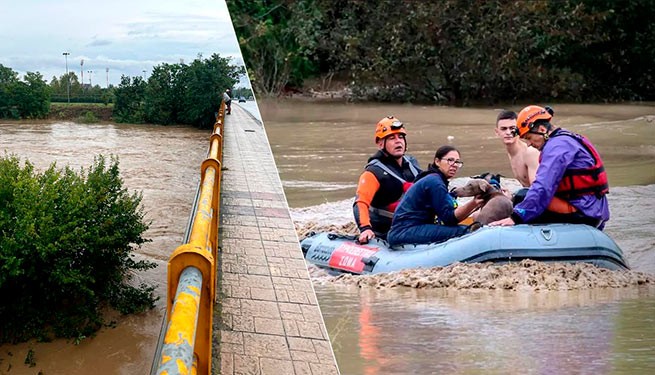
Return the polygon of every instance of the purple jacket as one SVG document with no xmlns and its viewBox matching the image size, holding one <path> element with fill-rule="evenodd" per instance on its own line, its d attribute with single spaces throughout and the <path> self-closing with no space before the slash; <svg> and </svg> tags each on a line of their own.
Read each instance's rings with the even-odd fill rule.
<svg viewBox="0 0 655 375">
<path fill-rule="evenodd" d="M 552 199 L 564 174 L 567 169 L 586 168 L 594 165 L 594 158 L 579 142 L 569 136 L 562 135 L 550 138 L 544 145 L 541 152 L 541 160 L 536 173 L 536 178 L 523 201 L 514 208 L 514 214 L 519 216 L 523 222 L 529 223 L 544 212 Z M 601 229 L 610 217 L 609 206 L 606 194 L 599 198 L 592 194 L 569 199 L 569 202 L 583 214 L 588 217 L 602 220 Z M 554 133 L 560 130 L 556 129 Z"/>
</svg>

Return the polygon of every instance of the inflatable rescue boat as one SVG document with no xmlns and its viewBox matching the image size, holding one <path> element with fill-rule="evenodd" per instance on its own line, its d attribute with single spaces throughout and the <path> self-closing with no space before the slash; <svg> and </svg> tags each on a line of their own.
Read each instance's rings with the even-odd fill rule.
<svg viewBox="0 0 655 375">
<path fill-rule="evenodd" d="M 603 232 L 590 226 L 579 224 L 562 224 L 530 225 L 525 224 L 508 227 L 484 227 L 472 233 L 440 243 L 398 246 L 391 248 L 385 240 L 373 239 L 367 244 L 359 244 L 354 236 L 344 236 L 331 233 L 315 233 L 302 240 L 301 245 L 306 260 L 320 267 L 342 272 L 357 274 L 370 274 L 397 271 L 410 268 L 445 266 L 457 262 L 463 263 L 482 262 L 507 263 L 529 259 L 547 262 L 590 263 L 596 266 L 613 270 L 628 270 L 629 268 L 621 250 L 613 240 Z"/>
</svg>

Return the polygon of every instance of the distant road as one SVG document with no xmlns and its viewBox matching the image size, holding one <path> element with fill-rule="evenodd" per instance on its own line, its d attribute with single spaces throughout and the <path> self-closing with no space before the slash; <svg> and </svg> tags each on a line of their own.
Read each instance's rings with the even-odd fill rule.
<svg viewBox="0 0 655 375">
<path fill-rule="evenodd" d="M 244 103 L 240 103 L 236 100 L 233 99 L 232 103 L 233 105 L 235 104 L 246 110 L 261 122 L 262 120 L 256 101 L 252 100 L 248 100 L 248 101 Z"/>
</svg>

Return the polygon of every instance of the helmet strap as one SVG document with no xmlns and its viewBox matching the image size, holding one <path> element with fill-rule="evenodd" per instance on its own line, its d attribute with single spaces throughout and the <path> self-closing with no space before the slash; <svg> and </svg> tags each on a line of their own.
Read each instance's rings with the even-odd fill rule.
<svg viewBox="0 0 655 375">
<path fill-rule="evenodd" d="M 543 136 L 544 140 L 545 141 L 549 140 L 549 133 L 547 133 L 551 130 L 551 126 L 550 122 L 544 121 L 545 122 L 534 123 L 532 127 L 530 128 L 529 133 L 535 134 Z M 546 132 L 540 132 L 535 129 L 536 128 L 537 128 L 542 125 L 546 128 Z"/>
</svg>

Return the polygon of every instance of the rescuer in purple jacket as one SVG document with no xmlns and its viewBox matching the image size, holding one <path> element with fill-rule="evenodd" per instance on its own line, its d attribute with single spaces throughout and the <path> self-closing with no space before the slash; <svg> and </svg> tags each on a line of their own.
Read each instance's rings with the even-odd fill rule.
<svg viewBox="0 0 655 375">
<path fill-rule="evenodd" d="M 606 195 L 609 191 L 607 176 L 600 156 L 593 145 L 585 137 L 550 124 L 553 114 L 552 108 L 533 106 L 525 107 L 519 114 L 517 120 L 517 129 L 519 136 L 527 141 L 529 145 L 541 151 L 539 166 L 536 173 L 536 177 L 523 201 L 515 206 L 511 217 L 488 224 L 492 226 L 506 226 L 527 223 L 567 223 L 586 224 L 602 229 L 610 217 L 608 201 Z M 568 209 L 558 212 L 551 211 L 547 209 L 554 197 L 558 197 L 568 203 Z"/>
</svg>

